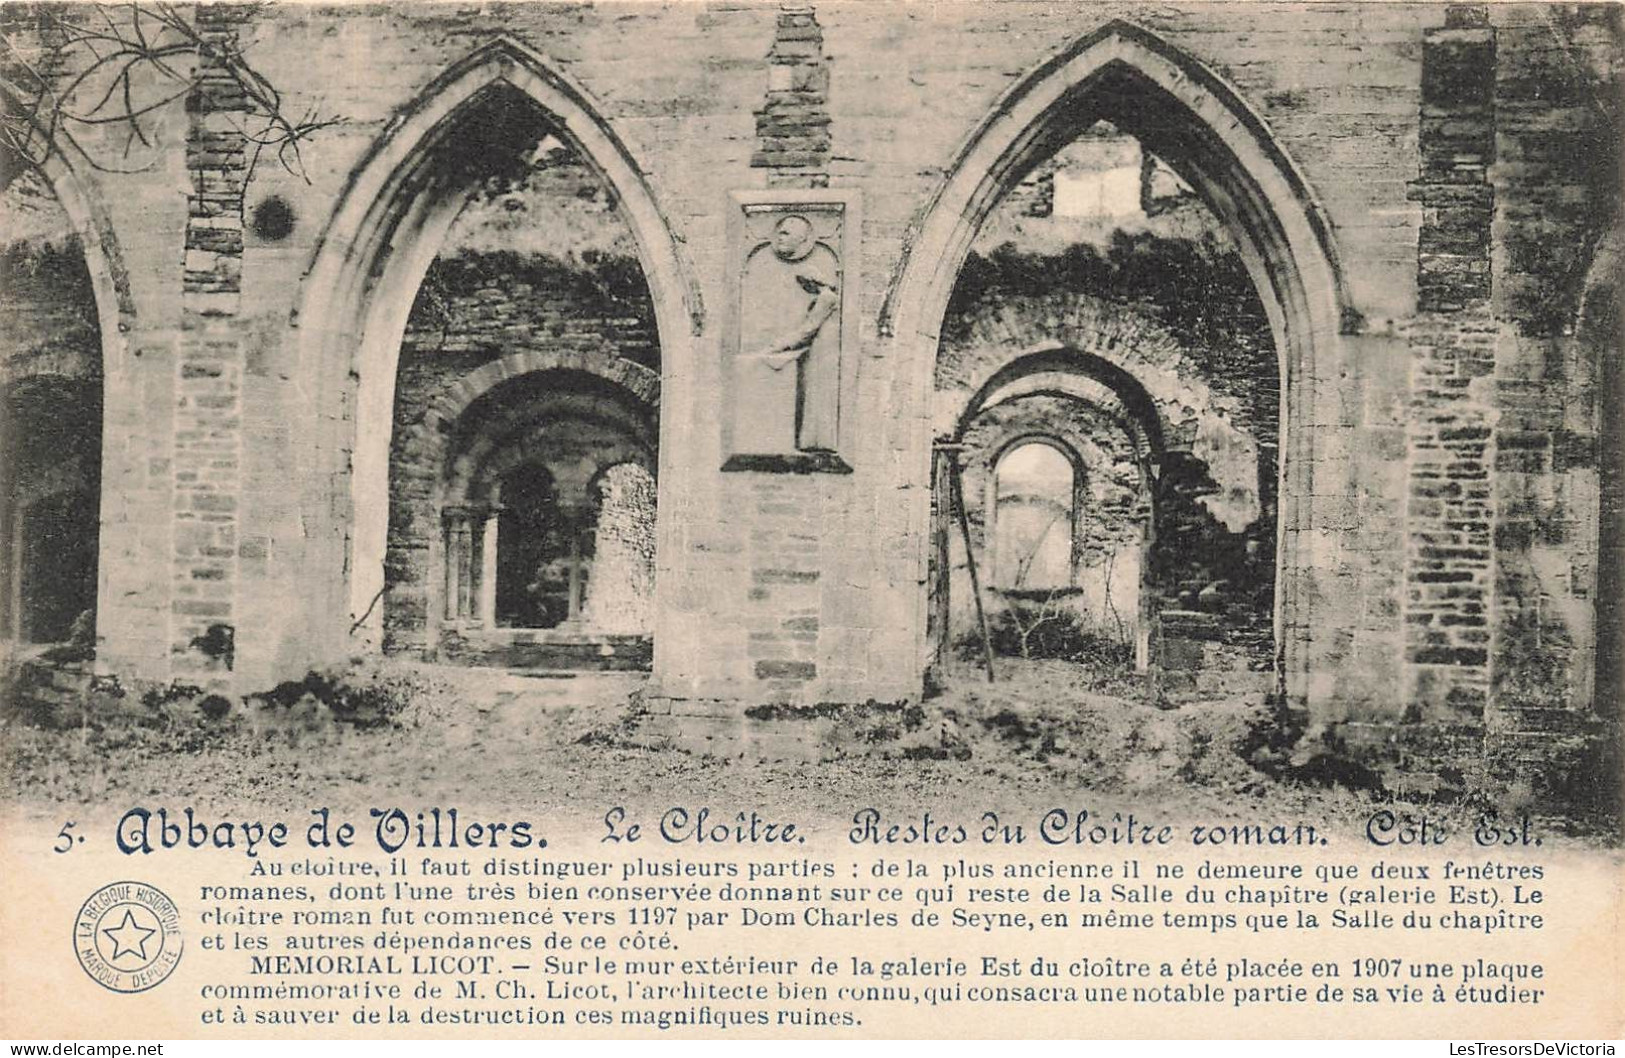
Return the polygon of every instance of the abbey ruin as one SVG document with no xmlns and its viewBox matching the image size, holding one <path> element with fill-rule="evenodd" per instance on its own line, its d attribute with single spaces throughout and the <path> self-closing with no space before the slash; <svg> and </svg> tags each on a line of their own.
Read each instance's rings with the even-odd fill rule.
<svg viewBox="0 0 1625 1058">
<path fill-rule="evenodd" d="M 1375 767 L 1427 778 L 1490 756 L 1550 787 L 1610 757 L 1621 734 L 1623 389 L 1619 321 L 1622 15 L 1611 5 L 1018 3 L 198 5 L 177 26 L 130 7 L 7 5 L 0 376 L 5 388 L 0 625 L 12 660 L 80 641 L 87 673 L 245 694 L 372 654 L 495 668 L 648 671 L 645 699 L 674 739 L 748 746 L 775 733 L 757 706 L 912 700 L 1061 628 L 1152 683 L 1175 709 L 1235 694 L 1277 694 L 1313 737 Z"/>
</svg>

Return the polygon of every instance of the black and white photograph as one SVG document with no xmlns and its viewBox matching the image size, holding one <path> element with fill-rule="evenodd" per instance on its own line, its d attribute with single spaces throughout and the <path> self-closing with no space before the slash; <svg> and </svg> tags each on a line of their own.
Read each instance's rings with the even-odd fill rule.
<svg viewBox="0 0 1625 1058">
<path fill-rule="evenodd" d="M 1625 357 L 1619 311 L 1625 10 L 1620 4 L 971 0 L 61 3 L 0 4 L 0 827 L 11 893 L 40 893 L 0 913 L 13 959 L 63 964 L 0 1002 L 0 1036 L 73 1039 L 48 996 L 101 985 L 168 1040 L 346 1035 L 271 1005 L 211 1030 L 211 990 L 270 971 L 210 948 L 209 910 L 241 948 L 258 913 L 257 876 L 277 856 L 383 872 L 377 892 L 313 886 L 325 927 L 372 926 L 434 879 L 445 833 L 473 884 L 519 854 L 661 868 L 652 858 L 799 856 L 818 885 L 604 912 L 620 929 L 670 905 L 678 948 L 743 927 L 761 956 L 830 948 L 848 983 L 869 977 L 838 945 L 1007 945 L 1045 961 L 1037 909 L 965 905 L 979 856 L 1049 856 L 1046 879 L 1104 859 L 1144 891 L 1110 883 L 1070 908 L 1072 946 L 1164 945 L 1182 915 L 1077 939 L 1077 912 L 1141 915 L 1140 901 L 1197 904 L 1193 955 L 1225 941 L 1249 895 L 1189 896 L 1157 846 L 1174 844 L 1210 878 L 1319 878 L 1326 908 L 1245 939 L 1305 958 L 1391 928 L 1417 950 L 1457 949 L 1450 987 L 1472 988 L 1473 938 L 1568 970 L 1540 997 L 1440 1002 L 1404 1025 L 1332 997 L 1299 1008 L 1223 1006 L 1219 1035 L 1301 1036 L 1330 1010 L 1329 1035 L 1492 1038 L 1522 1017 L 1530 1038 L 1619 1037 L 1620 936 L 1625 536 Z M 1029 994 L 992 1007 L 877 992 L 763 1022 L 696 1015 L 682 1029 L 818 1037 L 1095 1033 L 1086 997 L 1040 1031 Z M 645 1032 L 642 984 L 610 967 L 458 997 L 592 1011 L 596 987 L 621 998 L 602 1034 Z M 413 1007 L 412 1029 L 469 1034 L 546 1021 L 442 1021 Z M 886 911 L 884 890 L 838 893 L 901 866 L 908 906 Z M 1373 918 L 1323 864 L 1342 859 L 1380 897 Z M 1178 1011 L 1137 1008 L 1117 1034 L 1142 1037 Z M 898 940 L 808 930 L 888 923 Z M 762 969 L 784 1000 L 799 971 Z M 1301 875 L 1245 874 L 1264 862 L 1297 863 Z"/>
</svg>

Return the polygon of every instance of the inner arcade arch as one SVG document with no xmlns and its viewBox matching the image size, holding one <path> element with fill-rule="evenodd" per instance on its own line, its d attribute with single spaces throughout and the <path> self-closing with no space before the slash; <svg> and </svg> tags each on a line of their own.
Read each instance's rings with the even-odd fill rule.
<svg viewBox="0 0 1625 1058">
<path fill-rule="evenodd" d="M 313 489 L 306 497 L 308 566 L 343 572 L 310 598 L 311 640 L 338 657 L 352 653 L 357 642 L 376 649 L 384 639 L 385 558 L 387 553 L 391 423 L 399 354 L 415 294 L 473 188 L 551 136 L 584 162 L 612 193 L 633 237 L 653 308 L 664 375 L 682 380 L 700 319 L 699 298 L 642 171 L 586 92 L 518 42 L 502 39 L 483 47 L 441 75 L 408 107 L 354 173 L 312 259 L 296 316 L 303 358 L 313 371 L 313 391 L 322 395 L 320 457 L 342 500 L 335 509 L 329 488 Z"/>
<path fill-rule="evenodd" d="M 1308 641 L 1311 569 L 1297 504 L 1311 493 L 1315 448 L 1308 391 L 1310 381 L 1338 368 L 1341 326 L 1354 315 L 1346 300 L 1329 226 L 1302 175 L 1241 96 L 1210 69 L 1138 26 L 1118 20 L 1079 40 L 1014 85 L 965 142 L 941 187 L 910 229 L 904 261 L 885 299 L 879 326 L 900 348 L 906 387 L 927 408 L 948 299 L 979 231 L 991 213 L 1032 168 L 1103 119 L 1135 138 L 1182 177 L 1231 234 L 1266 311 L 1277 351 L 1281 399 L 1274 641 L 1276 684 L 1300 704 L 1308 694 L 1307 664 L 1301 649 Z M 912 420 L 914 452 L 929 453 L 941 423 L 928 414 Z M 928 664 L 940 648 L 928 632 L 921 651 Z M 929 568 L 932 548 L 926 547 L 918 560 Z M 920 533 L 920 540 L 940 540 L 940 533 Z M 926 516 L 926 497 L 920 497 L 919 516 Z"/>
</svg>

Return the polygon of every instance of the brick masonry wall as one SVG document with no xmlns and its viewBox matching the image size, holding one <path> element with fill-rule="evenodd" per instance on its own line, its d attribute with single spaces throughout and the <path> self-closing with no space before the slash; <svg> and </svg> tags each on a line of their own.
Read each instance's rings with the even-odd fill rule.
<svg viewBox="0 0 1625 1058">
<path fill-rule="evenodd" d="M 814 8 L 785 5 L 776 15 L 773 43 L 767 57 L 768 86 L 765 101 L 756 114 L 758 146 L 751 159 L 752 167 L 767 170 L 771 186 L 798 187 L 828 187 L 827 168 L 831 151 L 830 118 L 826 107 L 831 75 L 823 51 L 823 34 Z"/>
<path fill-rule="evenodd" d="M 68 225 L 97 263 L 83 302 L 69 313 L 96 321 L 96 335 L 84 355 L 98 359 L 107 398 L 98 417 L 84 401 L 80 408 L 102 420 L 109 443 L 100 446 L 101 504 L 86 516 L 100 522 L 96 621 L 98 670 L 126 677 L 168 680 L 172 664 L 170 596 L 174 581 L 173 419 L 186 196 L 176 192 L 191 185 L 186 170 L 184 104 L 179 101 L 149 115 L 148 142 L 131 142 L 127 130 L 115 123 L 80 128 L 78 146 L 116 169 L 138 169 L 138 178 L 98 172 L 68 152 L 53 159 L 40 182 L 63 190 Z M 10 5 L 1 16 L 9 38 L 58 89 L 76 74 L 70 61 L 53 50 L 61 38 L 39 39 L 39 22 L 25 5 Z M 54 295 L 77 301 L 76 283 L 53 283 Z M 156 87 L 138 71 L 132 91 L 139 96 Z M 58 333 L 65 339 L 78 328 L 63 327 Z M 87 424 L 79 435 L 95 440 Z M 8 237 L 19 230 L 7 223 Z"/>
<path fill-rule="evenodd" d="M 831 127 L 852 137 L 850 150 L 834 135 L 830 177 L 878 194 L 865 214 L 864 319 L 870 322 L 904 226 L 950 157 L 954 138 L 987 111 L 993 89 L 1077 32 L 1044 22 L 1039 9 L 1030 9 L 1034 31 L 1016 55 L 1005 36 L 989 51 L 979 35 L 993 27 L 971 8 L 944 23 L 893 22 L 842 7 L 838 24 L 819 12 L 828 53 L 838 31 L 846 41 L 831 65 Z M 719 304 L 724 284 L 715 191 L 718 173 L 747 163 L 757 144 L 754 116 L 777 19 L 771 11 L 711 11 L 697 19 L 625 19 L 605 34 L 595 10 L 552 50 L 568 65 L 583 61 L 601 73 L 592 88 L 663 191 L 669 218 L 693 252 L 708 305 Z M 819 651 L 827 660 L 839 657 L 854 683 L 809 685 L 802 693 L 814 696 L 868 693 L 898 670 L 898 659 L 910 654 L 911 530 L 899 520 L 907 513 L 888 498 L 911 474 L 915 457 L 901 447 L 895 456 L 857 470 L 864 482 L 803 482 L 800 509 L 816 519 L 808 536 L 821 542 L 815 564 L 840 576 L 826 577 Z M 747 631 L 727 599 L 749 594 L 755 576 L 732 540 L 738 532 L 707 526 L 709 509 L 739 509 L 746 482 L 708 480 L 707 436 L 716 413 L 702 397 L 666 406 L 691 442 L 677 480 L 663 474 L 662 485 L 681 497 L 673 514 L 689 535 L 675 580 L 668 644 L 673 665 L 661 671 L 678 693 L 735 693 L 729 681 L 745 677 L 734 664 L 688 664 L 746 639 Z M 657 89 L 658 107 L 623 94 L 614 71 L 639 66 L 618 61 L 639 51 L 645 30 L 661 40 L 665 57 L 701 29 L 707 56 L 683 85 L 669 79 Z M 889 369 L 871 367 L 857 414 L 868 417 L 870 437 L 886 447 L 878 422 L 896 412 L 883 401 Z M 873 83 L 910 65 L 919 71 L 919 86 Z M 1357 170 L 1379 163 L 1381 152 L 1345 151 Z M 694 395 L 711 389 L 703 356 L 692 375 Z M 871 536 L 897 544 L 853 548 L 850 541 Z M 845 499 L 826 505 L 821 494 L 832 489 L 849 492 Z M 752 115 L 729 135 L 728 114 Z M 889 48 L 905 61 L 877 63 L 877 55 Z M 658 144 L 687 142 L 680 157 Z M 921 159 L 935 159 L 936 170 L 921 171 Z M 882 532 L 867 529 L 877 516 Z M 738 168 L 745 187 L 753 178 Z"/>
<path fill-rule="evenodd" d="M 248 178 L 248 146 L 243 130 L 250 104 L 241 87 L 213 57 L 238 47 L 239 24 L 250 12 L 222 5 L 198 8 L 197 32 L 214 50 L 201 60 L 187 108 L 191 117 L 185 151 L 189 177 L 182 294 L 183 331 L 175 399 L 174 452 L 174 560 L 171 637 L 174 672 L 222 684 L 235 663 L 237 567 L 239 539 L 242 392 L 245 351 L 238 319 L 242 294 L 244 192 Z"/>
<path fill-rule="evenodd" d="M 999 370 L 1034 350 L 1060 344 L 1081 361 L 1090 356 L 1125 372 L 1154 403 L 1165 443 L 1207 462 L 1224 493 L 1208 502 L 1237 530 L 1258 517 L 1273 476 L 1274 420 L 1257 421 L 1233 374 L 1219 377 L 1229 366 L 1221 350 L 1189 348 L 1146 308 L 1076 292 L 1041 292 L 1029 294 L 1002 296 L 951 315 L 952 329 L 944 337 L 936 367 L 933 419 L 939 435 L 952 435 L 976 390 Z M 1270 389 L 1271 380 L 1263 379 L 1258 388 Z"/>
</svg>

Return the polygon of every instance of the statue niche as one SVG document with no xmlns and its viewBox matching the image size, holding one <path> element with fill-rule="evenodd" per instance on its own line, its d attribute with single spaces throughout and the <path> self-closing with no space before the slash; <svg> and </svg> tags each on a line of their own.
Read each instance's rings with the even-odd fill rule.
<svg viewBox="0 0 1625 1058">
<path fill-rule="evenodd" d="M 843 381 L 843 349 L 848 328 L 842 257 L 845 216 L 844 201 L 742 203 L 737 328 L 731 361 L 730 461 L 725 469 L 847 470 L 836 454 L 840 446 Z"/>
</svg>

